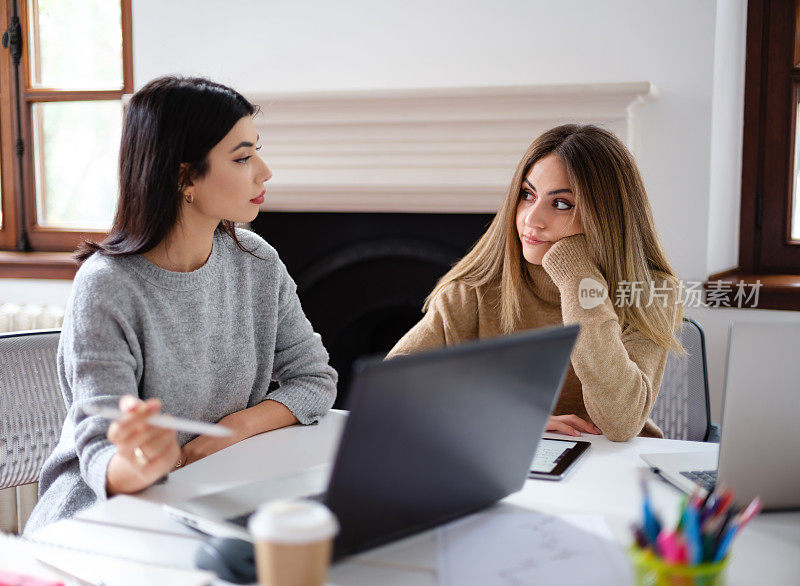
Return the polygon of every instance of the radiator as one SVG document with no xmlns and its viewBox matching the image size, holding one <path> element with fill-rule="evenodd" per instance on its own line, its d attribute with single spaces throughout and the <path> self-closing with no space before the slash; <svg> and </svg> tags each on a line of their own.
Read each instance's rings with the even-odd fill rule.
<svg viewBox="0 0 800 586">
<path fill-rule="evenodd" d="M 0 332 L 22 331 L 27 330 L 60 328 L 62 324 L 64 315 L 64 307 L 54 305 L 28 304 L 20 305 L 12 303 L 2 303 L 0 307 Z"/>
<path fill-rule="evenodd" d="M 51 305 L 2 303 L 0 307 L 0 333 L 38 329 L 52 329 L 61 327 L 64 315 L 64 307 Z M 25 523 L 38 499 L 38 482 L 0 490 L 0 531 L 15 533 L 22 533 Z M 0 442 L 4 431 L 0 429 Z"/>
</svg>

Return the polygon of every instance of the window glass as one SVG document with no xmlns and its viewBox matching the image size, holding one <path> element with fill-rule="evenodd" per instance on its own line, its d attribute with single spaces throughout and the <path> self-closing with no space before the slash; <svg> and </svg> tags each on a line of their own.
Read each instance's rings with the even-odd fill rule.
<svg viewBox="0 0 800 586">
<path fill-rule="evenodd" d="M 57 102 L 36 103 L 33 107 L 34 160 L 38 221 L 40 225 L 98 230 L 108 230 L 113 216 L 118 190 L 117 163 L 122 123 L 122 101 L 107 101 Z"/>
<path fill-rule="evenodd" d="M 32 87 L 42 87 L 64 89 L 116 89 L 123 86 L 121 3 L 108 0 L 29 0 L 29 31 L 30 77 Z"/>
<path fill-rule="evenodd" d="M 795 118 L 794 141 L 795 147 L 794 151 L 792 180 L 793 186 L 793 190 L 790 237 L 792 241 L 800 241 L 800 193 L 797 192 L 800 187 L 800 126 L 797 121 L 800 121 L 800 92 L 796 92 L 798 102 L 795 104 L 796 112 Z"/>
<path fill-rule="evenodd" d="M 2 169 L 0 169 L 0 228 L 4 228 L 5 226 L 3 222 L 3 204 L 2 181 Z"/>
</svg>

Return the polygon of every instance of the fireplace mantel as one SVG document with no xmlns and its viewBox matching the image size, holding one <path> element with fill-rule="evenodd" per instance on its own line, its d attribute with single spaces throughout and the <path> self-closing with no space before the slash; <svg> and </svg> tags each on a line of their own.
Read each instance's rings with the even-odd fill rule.
<svg viewBox="0 0 800 586">
<path fill-rule="evenodd" d="M 622 138 L 635 155 L 637 111 L 641 105 L 658 97 L 657 88 L 649 82 L 477 88 L 454 88 L 287 94 L 249 94 L 248 99 L 261 106 L 263 112 L 256 120 L 263 147 L 261 153 L 275 174 L 269 184 L 263 210 L 331 212 L 400 212 L 493 213 L 501 202 L 519 158 L 535 136 L 550 127 L 567 122 L 593 122 L 604 126 Z"/>
</svg>

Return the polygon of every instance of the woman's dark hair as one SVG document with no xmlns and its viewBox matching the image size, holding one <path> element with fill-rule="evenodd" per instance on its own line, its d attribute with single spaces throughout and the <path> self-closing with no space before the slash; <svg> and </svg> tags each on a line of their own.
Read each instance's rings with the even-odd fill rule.
<svg viewBox="0 0 800 586">
<path fill-rule="evenodd" d="M 166 76 L 151 81 L 132 96 L 125 117 L 119 156 L 119 198 L 112 226 L 106 238 L 101 243 L 86 241 L 76 251 L 75 258 L 80 264 L 95 252 L 110 256 L 126 256 L 147 252 L 162 241 L 179 219 L 182 191 L 189 181 L 203 177 L 208 170 L 207 156 L 210 150 L 221 141 L 241 118 L 254 115 L 259 109 L 232 88 L 201 78 Z M 236 237 L 233 222 L 223 220 L 217 228 L 230 236 L 242 250 L 246 250 Z"/>
</svg>

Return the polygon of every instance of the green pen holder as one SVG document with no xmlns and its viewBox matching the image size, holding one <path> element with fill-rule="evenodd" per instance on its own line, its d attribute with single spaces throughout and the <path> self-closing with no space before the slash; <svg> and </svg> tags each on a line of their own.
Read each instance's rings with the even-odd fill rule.
<svg viewBox="0 0 800 586">
<path fill-rule="evenodd" d="M 724 586 L 726 582 L 726 570 L 730 555 L 718 562 L 704 563 L 692 566 L 680 564 L 669 564 L 649 549 L 642 549 L 634 545 L 630 548 L 629 553 L 633 564 L 634 574 L 634 585 L 639 586 Z"/>
</svg>

